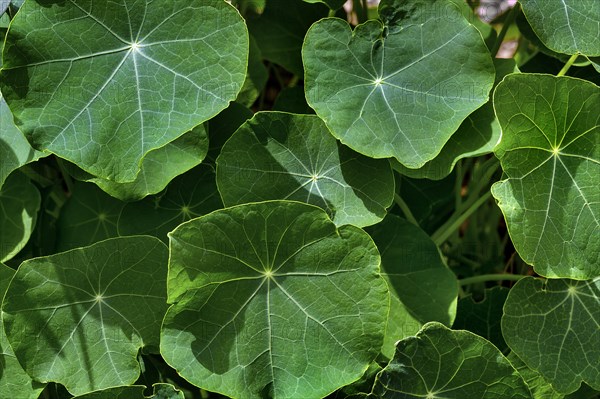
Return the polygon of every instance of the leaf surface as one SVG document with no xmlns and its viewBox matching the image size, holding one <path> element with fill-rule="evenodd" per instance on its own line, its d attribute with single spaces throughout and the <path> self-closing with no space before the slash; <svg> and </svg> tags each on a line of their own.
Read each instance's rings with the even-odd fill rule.
<svg viewBox="0 0 600 399">
<path fill-rule="evenodd" d="M 121 2 L 117 3 L 85 0 L 59 2 L 37 1 L 26 2 L 10 24 L 3 55 L 4 66 L 0 74 L 0 86 L 19 126 L 34 148 L 46 150 L 72 162 L 95 176 L 121 183 L 134 181 L 139 171 L 143 157 L 150 151 L 162 147 L 218 113 L 236 97 L 244 82 L 248 55 L 248 34 L 243 19 L 232 6 L 221 0 L 173 0 Z"/>
<path fill-rule="evenodd" d="M 137 359 L 141 347 L 157 348 L 159 343 L 159 328 L 166 309 L 166 281 L 168 252 L 166 246 L 156 238 L 139 236 L 106 240 L 92 246 L 50 256 L 33 259 L 22 263 L 8 289 L 3 306 L 4 325 L 7 336 L 16 356 L 28 374 L 39 381 L 61 383 L 74 395 L 115 386 L 133 384 L 141 373 Z"/>
<path fill-rule="evenodd" d="M 506 301 L 502 321 L 502 332 L 508 345 L 528 367 L 540 373 L 559 393 L 568 394 L 576 391 L 583 380 L 595 390 L 600 390 L 600 316 L 600 278 L 591 281 L 557 280 L 549 280 L 545 282 L 539 279 L 526 278 L 519 281 L 511 290 Z"/>
<path fill-rule="evenodd" d="M 110 388 L 102 391 L 98 391 L 73 398 L 74 399 L 184 399 L 183 391 L 177 390 L 173 385 L 161 383 L 153 385 L 153 393 L 150 397 L 144 395 L 145 386 L 127 386 Z"/>
<path fill-rule="evenodd" d="M 183 224 L 170 234 L 169 297 L 175 304 L 170 308 L 164 321 L 161 339 L 161 352 L 166 361 L 189 381 L 205 389 L 238 398 L 320 398 L 358 379 L 378 354 L 382 344 L 388 308 L 388 294 L 386 284 L 379 274 L 379 255 L 373 242 L 364 231 L 349 225 L 338 228 L 320 208 L 292 201 L 271 201 L 226 208 Z"/>
<path fill-rule="evenodd" d="M 522 258 L 534 267 L 538 274 L 551 278 L 589 279 L 600 275 L 600 191 L 597 186 L 600 169 L 600 88 L 592 83 L 568 77 L 557 78 L 549 75 L 515 74 L 506 77 L 495 91 L 494 104 L 503 132 L 503 137 L 495 152 L 501 162 L 506 179 L 494 184 L 492 192 L 504 214 L 511 239 Z"/>
<path fill-rule="evenodd" d="M 296 200 L 319 206 L 327 211 L 337 225 L 352 224 L 360 227 L 375 224 L 382 220 L 393 201 L 394 187 L 393 173 L 387 161 L 370 159 L 338 143 L 318 117 L 310 115 L 297 115 L 275 112 L 263 112 L 257 114 L 234 134 L 224 146 L 217 160 L 217 182 L 224 204 L 228 206 L 251 202 L 280 199 Z"/>
<path fill-rule="evenodd" d="M 371 20 L 351 30 L 347 22 L 334 18 L 324 19 L 313 25 L 306 36 L 303 48 L 303 59 L 305 67 L 305 90 L 308 103 L 327 124 L 336 138 L 360 153 L 376 158 L 395 158 L 407 168 L 418 168 L 437 156 L 443 147 L 467 116 L 488 101 L 495 74 L 491 57 L 479 31 L 467 21 L 459 10 L 447 0 L 383 0 L 379 7 L 382 21 Z"/>
</svg>

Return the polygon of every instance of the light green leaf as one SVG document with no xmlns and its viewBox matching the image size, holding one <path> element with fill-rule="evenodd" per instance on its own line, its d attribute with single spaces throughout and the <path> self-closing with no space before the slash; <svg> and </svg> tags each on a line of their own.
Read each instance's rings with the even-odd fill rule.
<svg viewBox="0 0 600 399">
<path fill-rule="evenodd" d="M 88 183 L 77 183 L 70 198 L 62 209 L 57 225 L 57 251 L 64 251 L 79 247 L 87 246 L 105 239 L 118 236 L 117 227 L 118 220 L 121 210 L 125 204 L 113 198 L 105 193 L 96 186 Z"/>
<path fill-rule="evenodd" d="M 596 0 L 520 0 L 524 13 L 536 34 L 547 47 L 559 53 L 572 54 L 578 53 L 593 56 L 600 56 L 600 3 Z"/>
<path fill-rule="evenodd" d="M 592 83 L 574 78 L 545 75 L 515 74 L 506 77 L 495 91 L 494 104 L 503 132 L 503 138 L 495 151 L 502 164 L 506 179 L 493 185 L 492 192 L 504 214 L 511 238 L 520 256 L 542 276 L 553 278 L 589 279 L 600 275 L 600 191 L 597 184 L 600 171 L 600 89 Z"/>
<path fill-rule="evenodd" d="M 118 235 L 128 235 L 143 234 L 152 235 L 166 242 L 168 233 L 174 229 L 180 224 L 223 207 L 216 185 L 214 170 L 207 166 L 202 165 L 175 179 L 167 188 L 165 192 L 157 196 L 149 197 L 142 201 L 125 205 L 122 209 L 118 218 Z"/>
<path fill-rule="evenodd" d="M 4 66 L 0 73 L 0 86 L 7 102 L 14 114 L 16 123 L 36 149 L 44 149 L 72 162 L 93 175 L 121 183 L 134 181 L 139 171 L 143 157 L 150 151 L 162 147 L 218 113 L 237 97 L 246 76 L 248 49 L 248 34 L 243 19 L 231 5 L 221 0 L 162 0 L 150 2 L 95 2 L 90 0 L 44 3 L 34 1 L 26 2 L 10 24 L 3 55 Z"/>
<path fill-rule="evenodd" d="M 304 37 L 311 24 L 320 19 L 327 16 L 328 8 L 322 4 L 309 4 L 301 0 L 267 0 L 265 10 L 259 18 L 247 20 L 249 30 L 252 35 L 256 39 L 264 58 L 283 67 L 296 75 L 302 77 L 304 73 L 301 52 Z"/>
<path fill-rule="evenodd" d="M 346 1 L 347 0 L 304 0 L 305 2 L 310 3 L 321 3 L 326 4 L 329 8 L 333 10 L 337 10 L 343 6 Z"/>
<path fill-rule="evenodd" d="M 438 323 L 427 323 L 416 337 L 406 338 L 397 344 L 395 357 L 379 375 L 373 390 L 377 398 L 388 399 L 436 398 L 477 399 L 531 399 L 529 391 L 522 378 L 499 350 L 488 341 L 468 331 L 453 331 Z"/>
<path fill-rule="evenodd" d="M 437 247 L 426 233 L 419 228 L 395 215 L 389 214 L 382 223 L 368 230 L 378 247 L 382 258 L 382 273 L 390 289 L 391 303 L 383 354 L 389 358 L 393 357 L 395 344 L 399 340 L 415 334 L 426 322 L 437 321 L 451 327 L 455 317 L 458 293 L 458 283 L 454 274 L 444 263 Z"/>
<path fill-rule="evenodd" d="M 201 163 L 208 151 L 208 139 L 206 131 L 203 125 L 199 125 L 191 131 L 165 146 L 148 153 L 143 160 L 142 167 L 135 181 L 128 183 L 118 183 L 91 175 L 72 164 L 69 171 L 77 179 L 97 184 L 104 191 L 114 197 L 123 201 L 132 201 L 139 200 L 149 195 L 158 193 L 164 189 L 171 180 Z"/>
<path fill-rule="evenodd" d="M 263 57 L 259 46 L 256 40 L 250 35 L 249 59 L 247 76 L 242 88 L 236 100 L 239 103 L 247 107 L 251 107 L 264 89 L 269 77 L 267 69 L 263 63 Z"/>
<path fill-rule="evenodd" d="M 162 383 L 153 385 L 153 395 L 149 396 L 144 395 L 145 386 L 127 386 L 111 388 L 101 391 L 94 392 L 73 398 L 74 399 L 184 399 L 183 392 L 178 390 L 170 384 L 165 384 Z"/>
<path fill-rule="evenodd" d="M 32 381 L 22 368 L 16 359 L 4 332 L 2 316 L 0 312 L 0 392 L 12 399 L 37 399 L 45 385 Z M 15 273 L 15 271 L 0 263 L 0 302 L 4 296 L 9 284 Z"/>
<path fill-rule="evenodd" d="M 9 286 L 3 306 L 5 332 L 17 358 L 29 375 L 41 382 L 53 381 L 63 384 L 71 393 L 76 395 L 116 386 L 133 384 L 141 373 L 137 358 L 140 348 L 157 348 L 161 321 L 166 310 L 166 281 L 168 252 L 164 244 L 153 237 L 128 237 L 107 240 L 94 245 L 51 256 L 33 259 L 23 262 Z"/>
<path fill-rule="evenodd" d="M 538 373 L 530 368 L 512 351 L 507 357 L 511 363 L 513 365 L 523 378 L 528 386 L 532 395 L 532 399 L 563 399 L 565 396 L 555 391 L 549 383 Z"/>
<path fill-rule="evenodd" d="M 439 180 L 449 175 L 458 161 L 465 158 L 481 156 L 492 152 L 499 141 L 501 136 L 501 129 L 495 114 L 492 101 L 490 101 L 470 115 L 462 124 L 445 145 L 439 155 L 419 169 L 410 169 L 405 167 L 396 160 L 392 160 L 392 166 L 401 174 L 414 178 Z M 514 59 L 494 59 L 496 70 L 496 84 L 500 82 L 506 75 L 517 71 Z"/>
<path fill-rule="evenodd" d="M 465 19 L 459 10 L 447 0 L 382 0 L 379 10 L 383 21 L 369 21 L 351 30 L 348 23 L 339 19 L 327 18 L 313 25 L 306 36 L 303 48 L 303 58 L 306 71 L 305 80 L 306 97 L 309 104 L 327 124 L 335 137 L 358 152 L 375 158 L 394 157 L 406 167 L 416 169 L 436 157 L 453 134 L 470 114 L 488 101 L 495 74 L 491 57 L 479 31 Z"/>
<path fill-rule="evenodd" d="M 387 161 L 370 159 L 351 150 L 335 140 L 321 119 L 312 115 L 298 115 L 276 112 L 260 112 L 239 128 L 224 146 L 217 160 L 217 182 L 224 204 L 228 206 L 252 202 L 277 199 L 297 200 L 319 206 L 326 210 L 337 225 L 352 224 L 361 227 L 377 223 L 385 217 L 386 209 L 393 203 L 394 187 L 393 173 Z"/>
<path fill-rule="evenodd" d="M 0 189 L 8 176 L 14 171 L 24 165 L 45 156 L 42 152 L 37 151 L 32 148 L 21 132 L 15 125 L 13 121 L 13 117 L 2 95 L 0 94 Z"/>
<path fill-rule="evenodd" d="M 531 278 L 526 278 L 519 281 L 511 290 L 504 306 L 504 315 L 502 321 L 502 332 L 508 345 L 527 366 L 536 371 L 560 393 L 566 394 L 576 391 L 583 380 L 595 390 L 600 390 L 600 316 L 600 278 L 588 282 L 569 280 L 543 280 Z"/>
<path fill-rule="evenodd" d="M 38 212 L 40 208 L 41 198 L 39 191 L 30 181 L 27 177 L 19 172 L 15 172 L 9 176 L 5 183 L 0 189 L 0 262 L 5 262 L 15 256 L 25 245 L 28 241 L 35 226 Z"/>
<path fill-rule="evenodd" d="M 322 398 L 335 390 L 360 378 L 381 349 L 388 310 L 388 290 L 379 273 L 379 254 L 373 242 L 364 231 L 349 225 L 337 228 L 324 211 L 311 205 L 288 201 L 271 201 L 227 208 L 183 224 L 170 234 L 169 298 L 176 303 L 170 308 L 164 321 L 161 339 L 161 354 L 187 380 L 205 389 L 238 398 Z"/>
</svg>

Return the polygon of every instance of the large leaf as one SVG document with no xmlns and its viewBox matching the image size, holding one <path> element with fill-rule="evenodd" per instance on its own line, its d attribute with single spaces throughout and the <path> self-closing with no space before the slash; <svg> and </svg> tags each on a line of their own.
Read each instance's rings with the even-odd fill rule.
<svg viewBox="0 0 600 399">
<path fill-rule="evenodd" d="M 530 393 L 524 381 L 498 349 L 485 339 L 466 331 L 453 331 L 438 323 L 428 323 L 416 336 L 400 341 L 397 345 L 395 357 L 378 377 L 373 390 L 376 397 L 384 399 L 450 398 L 457 399 L 531 399 Z"/>
<path fill-rule="evenodd" d="M 592 0 L 520 0 L 524 13 L 536 34 L 547 47 L 559 53 L 572 54 L 579 53 L 592 56 L 600 56 L 600 2 Z"/>
<path fill-rule="evenodd" d="M 377 158 L 394 157 L 408 168 L 418 168 L 437 156 L 443 147 L 467 116 L 488 101 L 495 74 L 492 60 L 479 31 L 465 19 L 459 10 L 446 0 L 382 0 L 379 10 L 383 21 L 369 21 L 351 30 L 347 22 L 333 18 L 324 19 L 313 25 L 306 36 L 303 49 L 307 101 L 324 120 L 337 138 L 360 153 Z"/>
<path fill-rule="evenodd" d="M 200 164 L 207 154 L 208 150 L 208 138 L 203 124 L 199 125 L 191 131 L 161 148 L 149 152 L 143 160 L 142 167 L 135 180 L 130 183 L 117 183 L 91 175 L 73 165 L 70 171 L 77 179 L 95 183 L 104 191 L 114 197 L 124 201 L 130 201 L 139 200 L 151 194 L 155 194 L 163 190 L 172 179 L 179 175 Z"/>
<path fill-rule="evenodd" d="M 217 182 L 224 204 L 228 206 L 252 202 L 277 199 L 287 199 L 301 201 L 319 206 L 326 210 L 337 225 L 352 224 L 360 227 L 375 224 L 382 220 L 393 201 L 394 191 L 394 177 L 387 160 L 373 160 L 359 154 L 340 144 L 331 135 L 322 120 L 312 115 L 298 115 L 276 112 L 264 112 L 257 114 L 240 128 L 226 144 L 217 160 Z"/>
<path fill-rule="evenodd" d="M 40 193 L 27 177 L 19 172 L 15 172 L 9 176 L 5 183 L 0 189 L 0 262 L 4 262 L 15 256 L 25 245 L 28 241 L 35 226 L 39 209 L 40 209 L 41 199 Z"/>
<path fill-rule="evenodd" d="M 161 339 L 161 354 L 187 380 L 205 389 L 238 398 L 322 398 L 336 389 L 357 380 L 366 370 L 381 348 L 388 309 L 388 294 L 386 284 L 379 274 L 379 254 L 373 242 L 364 231 L 349 225 L 337 228 L 324 211 L 310 205 L 287 200 L 242 205 L 218 211 L 183 224 L 170 234 L 169 298 L 176 302 L 169 310 L 164 321 Z"/>
<path fill-rule="evenodd" d="M 495 91 L 494 104 L 503 132 L 503 139 L 495 150 L 507 178 L 492 187 L 492 192 L 504 214 L 512 240 L 521 257 L 541 275 L 552 278 L 588 279 L 600 275 L 600 191 L 597 184 L 600 171 L 600 89 L 592 83 L 568 77 L 559 78 L 547 75 L 514 74 L 507 76 Z"/>
<path fill-rule="evenodd" d="M 12 349 L 6 337 L 2 324 L 2 315 L 0 312 L 0 392 L 2 392 L 3 396 L 10 392 L 9 399 L 37 399 L 44 387 L 44 384 L 33 382 L 30 376 L 26 374 L 15 357 Z M 5 293 L 11 280 L 15 273 L 13 270 L 0 263 L 0 302 L 4 297 Z"/>
<path fill-rule="evenodd" d="M 582 381 L 600 391 L 600 311 L 600 278 L 585 282 L 570 280 L 549 280 L 545 282 L 539 279 L 526 278 L 519 281 L 511 290 L 505 303 L 502 324 L 502 332 L 508 345 L 528 367 L 538 372 L 560 393 L 566 394 L 577 391 Z"/>
<path fill-rule="evenodd" d="M 55 381 L 62 384 L 73 394 L 83 394 L 95 390 L 134 383 L 140 374 L 137 354 L 142 347 L 157 348 L 159 341 L 159 328 L 166 309 L 167 247 L 153 237 L 129 237 L 107 240 L 89 247 L 74 250 L 56 255 L 29 260 L 22 263 L 8 289 L 3 306 L 4 324 L 7 336 L 17 358 L 29 375 L 41 382 Z"/>
<path fill-rule="evenodd" d="M 391 303 L 383 354 L 392 358 L 396 341 L 417 333 L 426 322 L 435 321 L 451 326 L 455 318 L 458 293 L 458 282 L 453 272 L 446 267 L 435 244 L 426 233 L 416 226 L 394 215 L 388 215 L 382 224 L 372 227 L 369 231 L 378 247 L 382 258 L 382 274 L 386 280 L 390 289 Z"/>
<path fill-rule="evenodd" d="M 153 385 L 153 395 L 149 396 L 144 395 L 144 391 L 146 387 L 137 385 L 133 386 L 127 386 L 111 388 L 104 390 L 94 392 L 73 398 L 74 399 L 184 399 L 183 392 L 178 390 L 170 384 L 161 384 L 163 383 Z"/>
<path fill-rule="evenodd" d="M 235 99 L 244 81 L 248 55 L 248 33 L 242 18 L 232 6 L 221 0 L 162 0 L 150 2 L 100 2 L 89 0 L 52 1 L 34 0 L 25 3 L 10 25 L 3 54 L 4 65 L 0 75 L 0 86 L 20 128 L 35 148 L 50 151 L 72 162 L 93 175 L 118 182 L 130 182 L 136 179 L 142 159 L 147 152 L 163 146 L 215 115 Z"/>
</svg>

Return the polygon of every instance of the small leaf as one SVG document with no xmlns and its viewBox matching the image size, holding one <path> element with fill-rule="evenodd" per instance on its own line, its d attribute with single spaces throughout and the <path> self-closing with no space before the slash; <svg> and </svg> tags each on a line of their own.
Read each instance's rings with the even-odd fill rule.
<svg viewBox="0 0 600 399">
<path fill-rule="evenodd" d="M 226 208 L 183 224 L 170 234 L 169 297 L 174 304 L 165 317 L 161 339 L 161 352 L 168 364 L 177 369 L 180 375 L 201 388 L 238 398 L 322 398 L 335 390 L 360 378 L 381 348 L 388 310 L 388 294 L 385 282 L 379 274 L 379 254 L 373 242 L 364 231 L 349 225 L 338 228 L 320 208 L 292 201 L 271 201 Z"/>
<path fill-rule="evenodd" d="M 11 399 L 37 399 L 45 385 L 33 381 L 25 372 L 17 360 L 4 332 L 2 316 L 0 312 L 0 390 L 5 396 L 9 391 Z M 10 282 L 14 275 L 15 271 L 0 263 L 0 299 L 3 299 Z"/>
<path fill-rule="evenodd" d="M 352 224 L 360 227 L 375 224 L 382 220 L 393 201 L 394 183 L 392 171 L 387 161 L 370 159 L 339 144 L 317 116 L 307 115 L 297 115 L 275 112 L 260 112 L 239 128 L 224 146 L 217 160 L 217 182 L 224 204 L 228 206 L 264 200 L 287 199 L 300 201 L 319 206 L 326 210 L 337 225 Z"/>
<path fill-rule="evenodd" d="M 542 276 L 553 278 L 589 279 L 600 275 L 600 191 L 597 186 L 600 173 L 600 116 L 598 109 L 600 102 L 600 88 L 592 83 L 574 78 L 527 74 L 514 74 L 506 77 L 495 91 L 494 104 L 503 132 L 503 139 L 495 150 L 507 178 L 492 186 L 492 192 L 504 214 L 511 238 L 520 256 Z"/>
<path fill-rule="evenodd" d="M 149 396 L 144 395 L 145 386 L 130 386 L 116 387 L 94 392 L 73 398 L 74 399 L 184 399 L 184 394 L 173 386 L 169 384 L 160 383 L 153 385 L 153 395 Z"/>
<path fill-rule="evenodd" d="M 416 337 L 406 338 L 397 344 L 395 357 L 381 373 L 376 381 L 373 391 L 377 398 L 388 399 L 415 399 L 419 398 L 434 399 L 438 398 L 485 399 L 497 398 L 508 399 L 531 399 L 530 393 L 522 378 L 499 350 L 488 341 L 468 331 L 453 331 L 438 323 L 427 323 Z"/>
<path fill-rule="evenodd" d="M 305 86 L 307 102 L 327 124 L 335 137 L 358 152 L 374 158 L 395 158 L 407 168 L 418 168 L 437 156 L 451 136 L 471 113 L 488 101 L 495 74 L 491 57 L 479 31 L 467 21 L 459 10 L 447 0 L 383 0 L 378 8 L 383 21 L 372 20 L 358 26 L 352 31 L 348 23 L 340 19 L 328 18 L 315 23 L 307 33 L 303 49 L 303 58 L 306 71 Z"/>
<path fill-rule="evenodd" d="M 3 305 L 4 328 L 17 358 L 29 375 L 38 381 L 61 383 L 74 395 L 115 386 L 133 384 L 141 373 L 137 358 L 140 348 L 158 347 L 160 324 L 167 307 L 165 285 L 168 252 L 165 245 L 153 237 L 128 237 L 107 240 L 94 245 L 51 256 L 28 260 L 21 264 L 8 289 Z"/>
<path fill-rule="evenodd" d="M 536 34 L 547 47 L 559 53 L 570 54 L 580 53 L 585 55 L 596 56 L 600 55 L 600 36 L 599 32 L 600 18 L 600 3 L 596 0 L 555 0 L 551 1 L 537 0 L 520 0 L 524 13 Z"/>
<path fill-rule="evenodd" d="M 243 19 L 231 5 L 221 0 L 161 0 L 151 2 L 27 1 L 11 22 L 3 54 L 4 65 L 0 73 L 0 86 L 17 124 L 34 148 L 51 152 L 75 164 L 93 175 L 120 183 L 132 182 L 136 179 L 144 157 L 148 152 L 164 146 L 218 113 L 237 97 L 246 76 L 248 49 L 248 34 Z"/>
<path fill-rule="evenodd" d="M 559 393 L 567 394 L 577 391 L 582 381 L 600 391 L 600 328 L 600 278 L 588 282 L 569 280 L 543 280 L 531 278 L 523 278 L 511 289 L 504 307 L 504 315 L 502 319 L 502 332 L 508 345 L 529 368 L 540 373 Z"/>
<path fill-rule="evenodd" d="M 11 174 L 0 189 L 0 262 L 5 262 L 15 256 L 28 242 L 36 223 L 37 217 L 41 202 L 41 197 L 39 191 L 30 181 L 27 177 L 19 172 L 16 172 Z"/>
</svg>

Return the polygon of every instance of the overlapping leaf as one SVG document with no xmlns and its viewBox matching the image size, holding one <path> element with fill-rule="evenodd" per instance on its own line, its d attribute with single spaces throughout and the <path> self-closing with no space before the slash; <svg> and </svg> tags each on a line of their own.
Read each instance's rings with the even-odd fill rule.
<svg viewBox="0 0 600 399">
<path fill-rule="evenodd" d="M 257 114 L 240 128 L 225 145 L 217 161 L 217 183 L 224 203 L 228 206 L 252 202 L 277 199 L 287 199 L 305 202 L 319 206 L 326 210 L 337 225 L 352 224 L 360 227 L 374 224 L 382 220 L 393 200 L 394 190 L 393 174 L 387 161 L 369 159 L 338 143 L 318 117 L 310 115 L 297 115 L 275 112 L 266 112 Z"/>
<path fill-rule="evenodd" d="M 437 398 L 484 399 L 498 398 L 507 399 L 531 399 L 530 393 L 523 379 L 499 350 L 488 341 L 467 331 L 453 331 L 438 323 L 428 323 L 416 336 L 400 341 L 397 345 L 395 357 L 379 375 L 373 390 L 375 397 L 385 399 L 412 399 L 422 398 L 433 399 Z"/>
<path fill-rule="evenodd" d="M 161 352 L 166 361 L 189 381 L 205 389 L 238 398 L 322 398 L 333 391 L 358 379 L 378 353 L 382 344 L 388 309 L 388 294 L 385 282 L 378 273 L 380 258 L 374 243 L 364 231 L 349 225 L 337 228 L 324 211 L 311 205 L 288 201 L 271 201 L 227 208 L 185 223 L 170 234 L 169 297 L 174 304 L 165 317 L 161 339 Z"/>
<path fill-rule="evenodd" d="M 600 275 L 600 193 L 597 186 L 600 169 L 600 88 L 592 83 L 568 77 L 559 78 L 547 75 L 514 74 L 507 76 L 497 88 L 494 97 L 494 104 L 503 132 L 503 139 L 495 150 L 507 178 L 492 187 L 493 196 L 497 199 L 506 219 L 511 239 L 522 258 L 534 267 L 538 274 L 552 278 L 588 279 Z"/>
<path fill-rule="evenodd" d="M 330 18 L 322 20 L 312 26 L 305 39 L 303 50 L 307 101 L 333 132 L 335 137 L 358 152 L 375 158 L 394 157 L 407 168 L 418 168 L 437 156 L 443 147 L 467 116 L 487 102 L 494 79 L 494 69 L 491 57 L 479 31 L 467 21 L 459 10 L 447 0 L 382 0 L 379 9 L 382 21 L 368 21 L 352 30 L 344 20 Z"/>
<path fill-rule="evenodd" d="M 521 279 L 511 290 L 504 307 L 504 315 L 502 321 L 502 332 L 508 345 L 528 367 L 538 372 L 560 393 L 566 394 L 576 391 L 583 380 L 595 390 L 600 390 L 600 316 L 600 277 L 592 281 L 554 280 L 544 281 L 532 278 Z"/>
<path fill-rule="evenodd" d="M 245 79 L 248 53 L 248 33 L 242 18 L 232 6 L 221 0 L 168 0 L 118 3 L 83 0 L 52 2 L 38 0 L 26 2 L 13 20 L 7 35 L 3 56 L 4 65 L 0 75 L 0 86 L 20 128 L 35 148 L 50 151 L 72 162 L 93 175 L 121 183 L 134 181 L 139 171 L 143 157 L 150 151 L 162 147 L 218 113 L 236 97 Z"/>
<path fill-rule="evenodd" d="M 178 390 L 170 384 L 161 384 L 163 383 L 153 385 L 153 395 L 149 396 L 144 395 L 145 386 L 128 386 L 111 388 L 75 397 L 74 399 L 184 399 L 183 392 Z"/>
<path fill-rule="evenodd" d="M 22 263 L 8 289 L 3 305 L 4 328 L 16 356 L 26 372 L 38 381 L 53 381 L 61 383 L 73 394 L 82 394 L 101 389 L 134 383 L 141 372 L 136 358 L 141 347 L 158 348 L 159 328 L 166 309 L 167 248 L 163 243 L 153 237 L 130 237 L 107 240 L 91 246 L 51 256 L 32 259 Z"/>
</svg>

